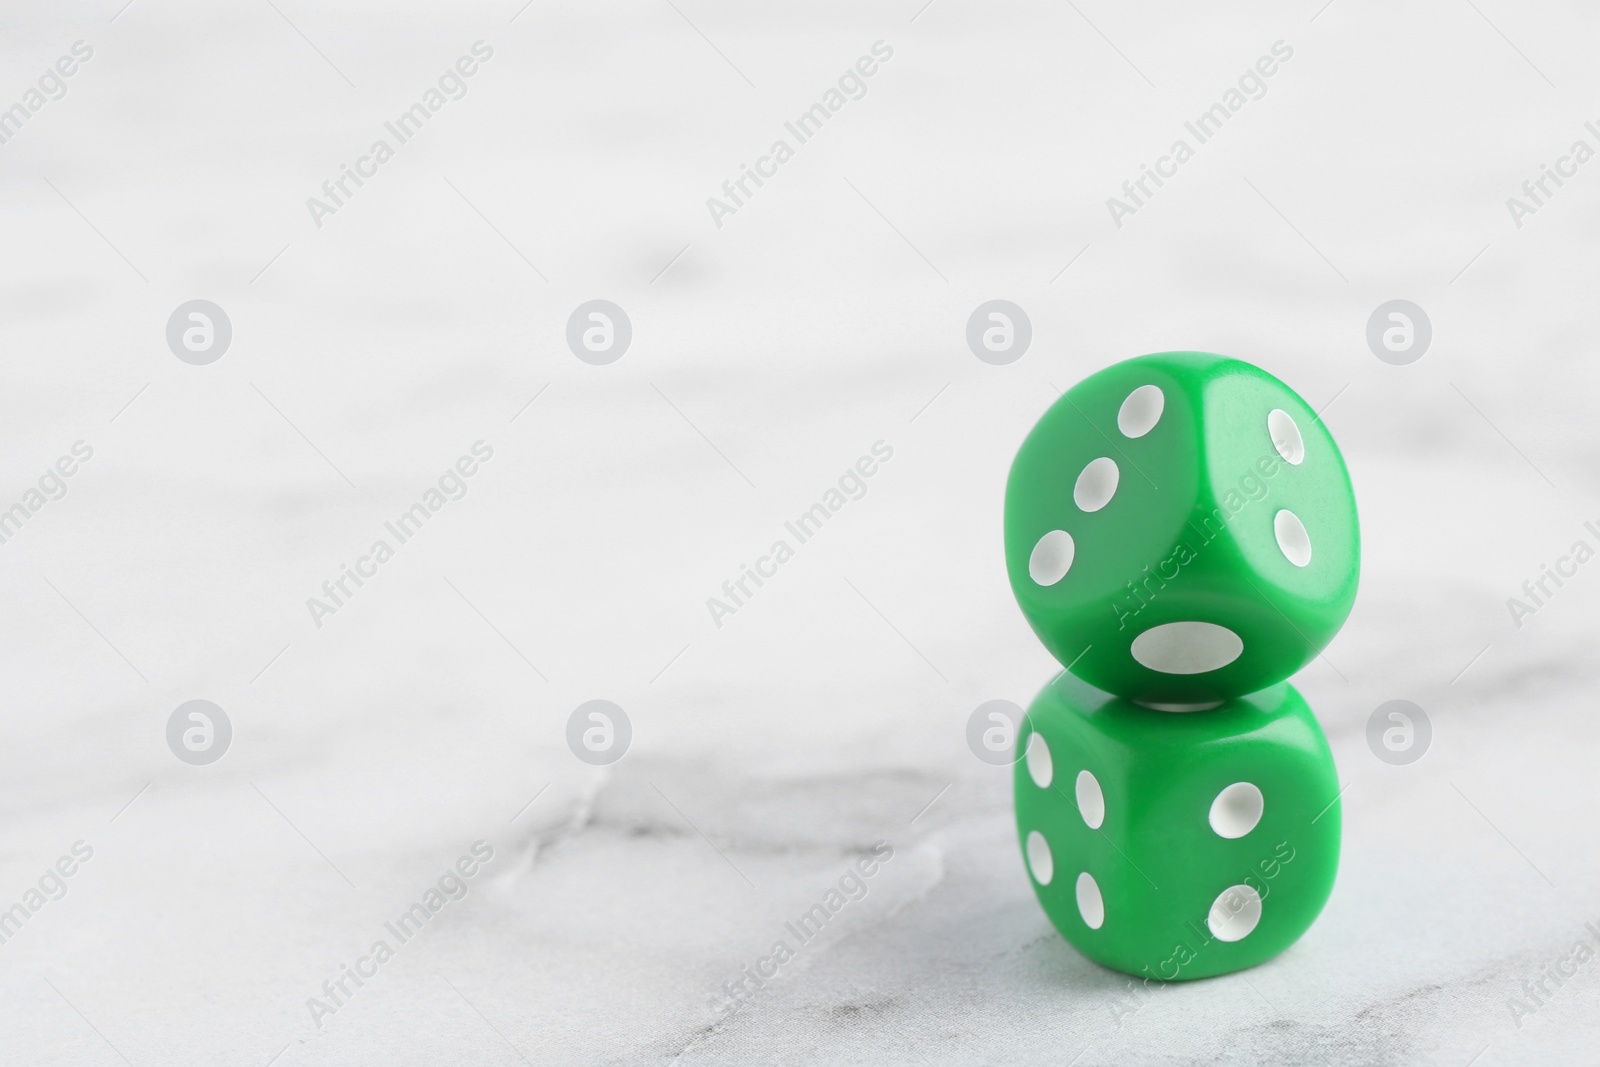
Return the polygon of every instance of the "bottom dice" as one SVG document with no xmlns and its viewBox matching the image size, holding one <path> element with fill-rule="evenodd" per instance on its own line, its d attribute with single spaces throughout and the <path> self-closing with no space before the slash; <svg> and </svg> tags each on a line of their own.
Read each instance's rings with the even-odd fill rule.
<svg viewBox="0 0 1600 1067">
<path fill-rule="evenodd" d="M 1286 683 L 1203 710 L 1162 711 L 1127 702 L 1062 672 L 1034 700 L 1018 739 L 1014 802 L 1024 859 L 1041 905 L 1060 933 L 1087 957 L 1123 972 L 1167 981 L 1210 977 L 1256 965 L 1284 950 L 1309 928 L 1331 893 L 1338 861 L 1341 822 L 1336 771 L 1326 739 L 1304 699 Z"/>
</svg>

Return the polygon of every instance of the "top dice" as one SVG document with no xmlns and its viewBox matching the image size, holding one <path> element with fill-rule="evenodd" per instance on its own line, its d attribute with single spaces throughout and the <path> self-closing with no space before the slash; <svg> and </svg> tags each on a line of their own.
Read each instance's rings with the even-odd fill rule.
<svg viewBox="0 0 1600 1067">
<path fill-rule="evenodd" d="M 1359 534 L 1353 493 L 1342 456 L 1316 413 L 1284 383 L 1253 365 L 1218 355 L 1184 352 L 1143 356 L 1114 365 L 1082 381 L 1049 409 L 1025 439 L 1011 468 L 1005 499 L 1005 547 L 1010 583 L 1027 620 L 1056 659 L 1085 681 L 1119 696 L 1160 706 L 1220 702 L 1283 681 L 1319 654 L 1343 623 L 1353 606 L 1359 571 Z"/>
</svg>

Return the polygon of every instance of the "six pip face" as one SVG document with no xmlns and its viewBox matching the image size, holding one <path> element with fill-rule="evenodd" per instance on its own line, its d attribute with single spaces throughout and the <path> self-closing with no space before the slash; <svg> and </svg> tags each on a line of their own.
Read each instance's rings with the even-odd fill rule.
<svg viewBox="0 0 1600 1067">
<path fill-rule="evenodd" d="M 1120 362 L 1080 382 L 1045 413 L 1020 447 L 1008 479 L 1005 507 L 1005 547 L 1010 583 L 1027 620 L 1052 654 L 1085 681 L 1125 698 L 1153 703 L 1195 704 L 1226 700 L 1283 681 L 1317 655 L 1343 624 L 1353 604 L 1359 572 L 1359 535 L 1354 497 L 1342 456 L 1315 412 L 1284 383 L 1249 363 L 1204 353 L 1162 353 Z"/>
</svg>

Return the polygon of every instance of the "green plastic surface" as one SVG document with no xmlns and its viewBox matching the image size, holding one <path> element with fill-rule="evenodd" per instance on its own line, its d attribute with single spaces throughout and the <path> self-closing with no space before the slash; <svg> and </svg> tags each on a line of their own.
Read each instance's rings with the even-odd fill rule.
<svg viewBox="0 0 1600 1067">
<path fill-rule="evenodd" d="M 1068 942 L 1098 963 L 1135 975 L 1169 981 L 1207 977 L 1253 966 L 1283 951 L 1309 927 L 1330 895 L 1338 861 L 1341 819 L 1337 774 L 1326 739 L 1303 698 L 1286 683 L 1203 712 L 1163 712 L 1115 698 L 1063 672 L 1036 697 L 1019 734 L 1014 790 L 1018 833 L 1030 879 L 1048 917 Z M 1103 911 L 1096 929 L 1086 919 L 1081 883 L 1086 876 L 1095 884 L 1086 909 L 1093 920 L 1096 895 Z M 1212 823 L 1213 805 L 1228 788 L 1233 802 L 1220 805 L 1219 825 L 1230 834 L 1248 825 L 1242 836 L 1224 837 Z M 1236 940 L 1221 939 L 1249 927 L 1252 892 L 1259 901 L 1259 920 Z M 1084 772 L 1092 776 L 1104 809 L 1096 812 L 1093 790 L 1079 784 Z M 1259 821 L 1251 825 L 1250 785 L 1259 792 Z"/>
<path fill-rule="evenodd" d="M 1053 656 L 1080 677 L 1117 695 L 1149 702 L 1203 702 L 1239 696 L 1283 681 L 1314 658 L 1334 636 L 1353 606 L 1359 571 L 1359 538 L 1354 494 L 1339 449 L 1312 408 L 1277 378 L 1247 363 L 1212 354 L 1183 352 L 1141 356 L 1112 366 L 1077 384 L 1046 412 L 1021 445 L 1009 475 L 1005 503 L 1005 552 L 1010 583 L 1026 618 Z M 1228 629 L 1243 645 L 1232 662 L 1187 674 L 1153 669 L 1134 658 L 1134 640 L 1153 628 L 1178 622 L 1202 622 Z M 1075 501 L 1075 489 L 1088 464 L 1103 457 L 1116 465 L 1116 485 L 1108 502 L 1089 512 Z M 1164 397 L 1159 418 L 1142 436 L 1129 437 L 1118 417 L 1130 393 L 1154 385 Z M 1046 556 L 1040 539 L 1060 530 L 1071 539 L 1070 565 L 1058 580 L 1042 584 L 1029 565 Z M 1280 511 L 1299 521 L 1310 544 L 1310 560 L 1298 566 L 1279 543 Z M 1289 433 L 1276 445 L 1268 416 L 1276 410 L 1291 420 L 1300 448 Z M 1184 640 L 1173 636 L 1165 653 L 1183 658 Z"/>
</svg>

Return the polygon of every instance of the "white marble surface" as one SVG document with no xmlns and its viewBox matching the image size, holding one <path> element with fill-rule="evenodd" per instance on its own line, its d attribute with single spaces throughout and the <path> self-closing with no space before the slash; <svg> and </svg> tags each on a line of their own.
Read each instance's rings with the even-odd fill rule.
<svg viewBox="0 0 1600 1067">
<path fill-rule="evenodd" d="M 1505 601 L 1600 519 L 1593 300 L 1600 172 L 1586 166 L 1517 229 L 1504 200 L 1585 132 L 1595 94 L 1592 11 L 1499 4 L 1183 6 L 843 2 L 783 8 L 690 0 L 421 6 L 108 2 L 9 6 L 0 40 L 0 104 L 9 105 L 80 38 L 94 57 L 0 149 L 0 506 L 9 506 L 79 439 L 94 457 L 0 549 L 0 659 L 7 695 L 0 763 L 0 908 L 18 901 L 79 840 L 94 853 L 0 948 L 0 1062 L 37 1064 L 986 1063 L 1536 1064 L 1593 1060 L 1600 965 L 1589 961 L 1523 1019 L 1508 1004 L 1600 920 L 1594 699 L 1600 568 L 1586 565 L 1518 629 Z M 1258 970 L 1128 1000 L 1124 980 L 1077 957 L 1036 907 L 1012 839 L 1008 772 L 979 763 L 964 745 L 966 717 L 984 699 L 1027 701 L 1053 670 L 1010 599 L 999 552 L 999 506 L 1010 453 L 1059 388 L 1129 354 L 1180 347 L 1220 350 L 1265 365 L 1326 411 L 1356 479 L 1366 548 L 1361 598 L 1329 654 L 1295 679 L 1325 723 L 1346 789 L 1344 866 L 1327 912 L 1295 948 Z M 319 230 L 304 203 L 478 39 L 495 49 L 469 86 Z M 304 604 L 477 439 L 495 453 L 454 501 L 320 629 Z M 1280 38 L 1295 49 L 1269 86 L 1118 230 L 1104 202 Z M 880 439 L 893 460 L 738 613 L 714 627 L 705 600 Z M 719 230 L 704 203 L 880 39 L 895 49 L 868 87 Z M 880 840 L 894 857 L 758 997 L 725 1014 L 713 999 Z M 608 770 L 582 765 L 565 746 L 566 716 L 591 698 L 616 700 L 632 718 L 633 748 Z M 1433 348 L 1411 367 L 1380 364 L 1362 339 L 1368 314 L 1395 296 L 1421 303 L 1434 323 Z M 582 365 L 561 342 L 570 310 L 599 295 L 628 309 L 634 345 L 611 367 Z M 1028 309 L 1034 346 L 1010 367 L 979 364 L 962 339 L 971 308 L 1001 296 Z M 162 338 L 171 309 L 198 296 L 224 306 L 236 334 L 211 367 L 180 364 Z M 1420 763 L 1392 768 L 1367 749 L 1367 716 L 1397 696 L 1426 708 L 1435 738 Z M 195 697 L 222 705 L 236 733 L 222 761 L 189 767 L 165 746 L 168 714 Z M 413 940 L 385 929 L 479 839 L 494 856 Z M 306 1002 L 384 937 L 395 953 L 332 1014 L 315 1020 Z"/>
</svg>

